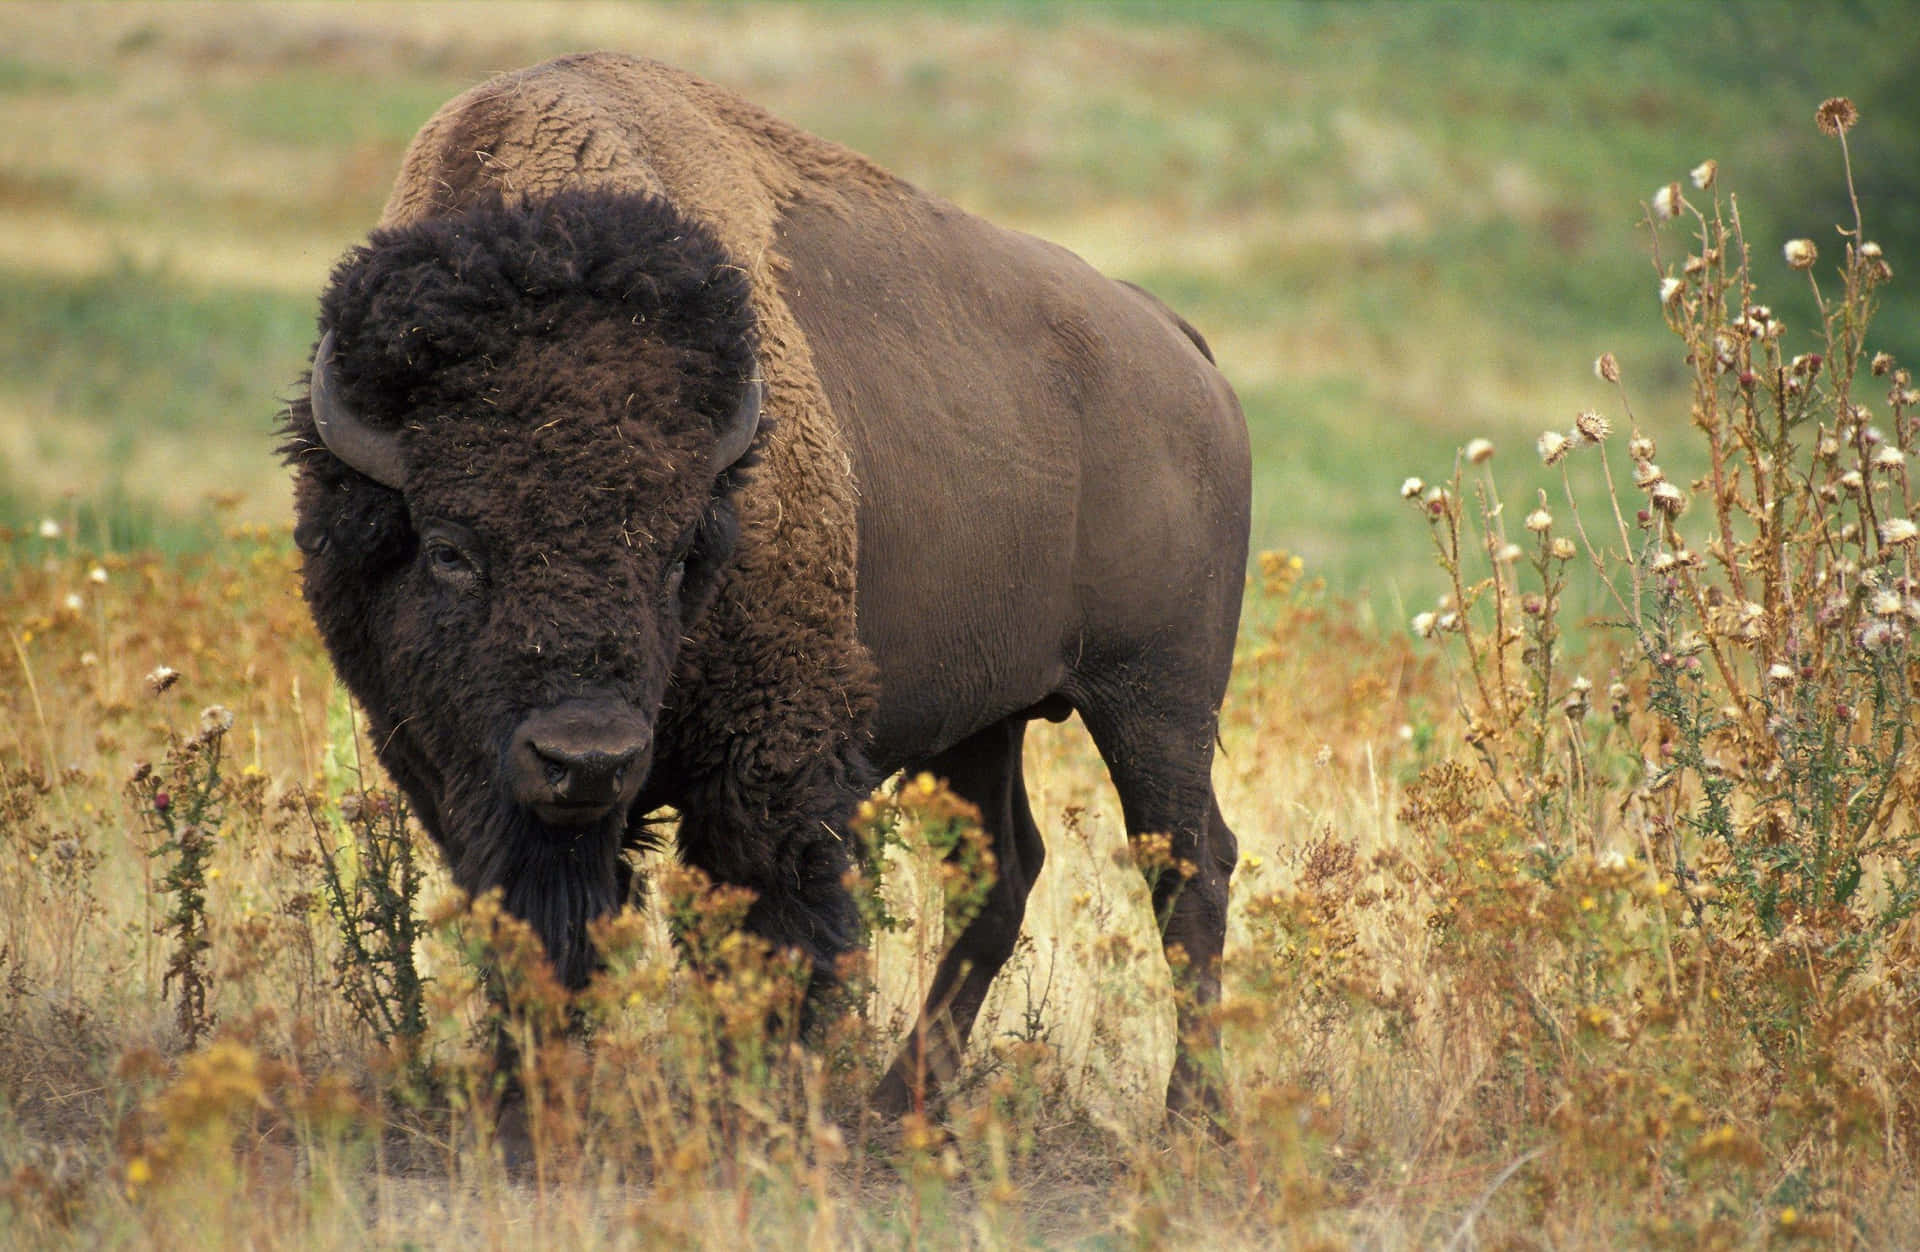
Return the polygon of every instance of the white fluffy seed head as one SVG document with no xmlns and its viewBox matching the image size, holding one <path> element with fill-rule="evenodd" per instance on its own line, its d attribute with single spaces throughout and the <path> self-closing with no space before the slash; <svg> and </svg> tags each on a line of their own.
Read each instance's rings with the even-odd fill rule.
<svg viewBox="0 0 1920 1252">
<path fill-rule="evenodd" d="M 1684 202 L 1679 182 L 1670 182 L 1657 189 L 1652 198 L 1652 207 L 1655 217 L 1660 220 L 1670 220 L 1678 215 Z"/>
</svg>

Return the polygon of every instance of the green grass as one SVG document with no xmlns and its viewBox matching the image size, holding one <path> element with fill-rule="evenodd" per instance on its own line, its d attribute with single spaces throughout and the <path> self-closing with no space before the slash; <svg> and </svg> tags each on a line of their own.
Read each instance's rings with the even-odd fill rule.
<svg viewBox="0 0 1920 1252">
<path fill-rule="evenodd" d="M 271 414 L 300 367 L 326 266 L 375 219 L 407 137 L 439 103 L 487 72 L 583 46 L 625 46 L 689 66 L 981 213 L 1052 237 L 1163 295 L 1205 331 L 1245 399 L 1259 456 L 1256 546 L 1298 549 L 1345 590 L 1426 576 L 1417 533 L 1401 529 L 1393 489 L 1407 473 L 1439 477 L 1464 438 L 1495 437 L 1516 471 L 1534 434 L 1607 397 L 1586 371 L 1600 350 L 1619 354 L 1644 422 L 1658 434 L 1684 429 L 1679 353 L 1647 312 L 1655 297 L 1637 203 L 1709 155 L 1752 201 L 1745 224 L 1764 268 L 1786 236 L 1809 235 L 1837 253 L 1833 224 L 1848 219 L 1836 150 L 1810 123 L 1818 99 L 1844 91 L 1863 108 L 1853 144 L 1868 224 L 1899 272 L 1920 249 L 1920 122 L 1905 105 L 1906 56 L 1895 5 L 1608 6 L 958 3 L 909 6 L 716 7 L 693 23 L 677 10 L 578 11 L 495 6 L 484 24 L 431 11 L 234 9 L 224 24 L 190 11 L 123 5 L 64 22 L 57 7 L 15 9 L 19 36 L 0 63 L 0 128 L 51 135 L 51 145 L 0 150 L 0 433 L 35 455 L 0 470 L 0 524 L 26 524 L 71 492 L 122 494 L 110 511 L 194 512 L 129 468 L 162 444 L 179 461 L 220 446 L 222 476 L 249 518 L 276 519 L 285 490 L 271 452 Z M 1920 304 L 1897 283 L 1878 323 L 1893 350 L 1920 339 Z M 1811 304 L 1784 283 L 1776 311 L 1806 327 Z M 43 238 L 51 222 L 80 239 Z"/>
<path fill-rule="evenodd" d="M 127 265 L 105 274 L 69 280 L 29 274 L 0 277 L 0 390 L 17 401 L 92 420 L 111 422 L 130 438 L 157 432 L 197 441 L 259 434 L 313 338 L 314 313 L 311 300 L 253 292 L 199 292 L 183 286 L 165 274 Z"/>
<path fill-rule="evenodd" d="M 227 121 L 239 134 L 271 143 L 313 146 L 337 146 L 358 141 L 405 145 L 427 115 L 471 83 L 445 76 L 395 81 L 386 77 L 301 68 L 264 80 L 209 92 L 197 103 L 208 112 Z"/>
</svg>

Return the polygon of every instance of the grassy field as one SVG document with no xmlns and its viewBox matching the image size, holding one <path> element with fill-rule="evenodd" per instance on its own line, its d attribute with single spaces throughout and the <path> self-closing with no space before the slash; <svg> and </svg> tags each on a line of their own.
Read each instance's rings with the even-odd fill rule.
<svg viewBox="0 0 1920 1252">
<path fill-rule="evenodd" d="M 1722 345 L 1727 322 L 1698 280 L 1663 308 L 1644 206 L 1669 181 L 1707 213 L 1737 204 L 1754 280 L 1797 354 L 1820 349 L 1815 291 L 1781 254 L 1789 237 L 1817 241 L 1819 298 L 1852 318 L 1876 306 L 1871 349 L 1920 345 L 1908 267 L 1920 241 L 1920 138 L 1898 5 L 953 5 L 10 5 L 0 8 L 0 1018 L 0 1240 L 11 1246 L 580 1245 L 1612 1247 L 1918 1243 L 1920 887 L 1907 630 L 1919 616 L 1904 459 L 1916 451 L 1908 384 L 1862 359 L 1797 373 L 1838 453 L 1800 426 L 1794 483 L 1773 477 L 1787 450 L 1734 420 L 1703 440 L 1688 415 L 1740 399 L 1736 379 L 1773 341 Z M 941 941 L 940 800 L 910 787 L 881 806 L 900 842 L 885 891 L 912 924 L 877 936 L 870 1013 L 813 1055 L 755 1051 L 761 983 L 709 985 L 674 960 L 661 913 L 718 908 L 663 869 L 657 909 L 608 938 L 619 957 L 589 1007 L 591 1046 L 556 1035 L 537 984 L 504 1012 L 526 1047 L 527 1125 L 494 1134 L 479 965 L 515 959 L 511 930 L 455 914 L 425 846 L 417 909 L 377 901 L 378 856 L 411 847 L 300 604 L 272 420 L 311 348 L 317 289 L 377 215 L 407 138 L 440 102 L 491 72 L 602 45 L 687 65 L 993 219 L 1042 234 L 1163 295 L 1205 331 L 1245 404 L 1256 453 L 1255 550 L 1284 550 L 1255 570 L 1216 782 L 1242 842 L 1228 960 L 1226 1137 L 1159 1123 L 1174 1030 L 1168 978 L 1110 791 L 1077 726 L 1035 728 L 1027 770 L 1051 851 L 1022 946 L 976 1031 L 974 1060 L 943 1117 L 882 1126 L 859 1110 Z M 1567 461 L 1599 558 L 1555 557 L 1572 517 L 1534 439 L 1600 409 L 1623 499 L 1652 456 L 1626 457 L 1627 404 L 1694 512 L 1612 522 L 1592 448 Z M 351 918 L 422 918 L 415 1027 L 396 1036 L 367 1007 L 404 1001 L 376 954 L 353 957 L 325 891 L 334 848 Z M 1863 218 L 1894 276 L 1855 300 L 1835 275 L 1853 215 L 1839 146 L 1812 123 L 1816 104 L 1843 92 L 1861 105 L 1848 141 Z M 1563 654 L 1553 636 L 1599 605 L 1634 627 Z M 1400 496 L 1408 475 L 1445 483 L 1471 438 L 1497 451 L 1417 508 Z M 1699 222 L 1661 228 L 1663 272 L 1679 273 Z M 1403 626 L 1426 608 L 1461 619 L 1418 641 Z M 1511 557 L 1474 557 L 1478 526 L 1517 542 Z M 1778 482 L 1798 529 L 1755 502 Z M 1613 352 L 1625 391 L 1594 372 Z"/>
</svg>

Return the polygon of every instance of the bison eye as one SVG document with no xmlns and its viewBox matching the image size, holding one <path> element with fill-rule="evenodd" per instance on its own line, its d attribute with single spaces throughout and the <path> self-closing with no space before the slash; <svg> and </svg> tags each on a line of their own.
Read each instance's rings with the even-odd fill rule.
<svg viewBox="0 0 1920 1252">
<path fill-rule="evenodd" d="M 427 545 L 428 558 L 437 572 L 453 572 L 470 570 L 471 566 L 464 554 L 451 544 L 443 542 L 435 542 Z"/>
<path fill-rule="evenodd" d="M 480 576 L 480 568 L 469 547 L 461 542 L 444 527 L 431 527 L 422 535 L 421 548 L 423 561 L 434 577 L 460 590 L 469 591 L 475 589 Z"/>
</svg>

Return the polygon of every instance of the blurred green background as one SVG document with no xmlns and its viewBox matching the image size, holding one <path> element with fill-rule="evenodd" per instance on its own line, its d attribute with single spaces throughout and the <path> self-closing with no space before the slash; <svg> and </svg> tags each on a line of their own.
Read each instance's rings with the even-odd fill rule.
<svg viewBox="0 0 1920 1252">
<path fill-rule="evenodd" d="M 1620 420 L 1617 398 L 1590 371 L 1603 349 L 1622 361 L 1642 425 L 1676 442 L 1686 427 L 1683 361 L 1660 319 L 1640 203 L 1709 156 L 1739 200 L 1765 298 L 1801 331 L 1814 321 L 1805 284 L 1779 260 L 1783 239 L 1808 235 L 1835 261 L 1847 208 L 1839 147 L 1811 123 L 1822 97 L 1849 94 L 1864 114 L 1850 141 L 1865 222 L 1896 270 L 1874 343 L 1906 356 L 1920 339 L 1920 307 L 1908 283 L 1920 231 L 1920 114 L 1911 104 L 1913 37 L 1901 4 L 560 4 L 60 5 L 0 6 L 0 523 L 22 544 L 50 517 L 94 547 L 192 548 L 227 520 L 284 521 L 288 489 L 272 452 L 274 416 L 311 347 L 316 294 L 330 266 L 375 220 L 407 139 L 439 103 L 488 74 L 582 47 L 613 47 L 671 60 L 737 90 L 976 212 L 1064 243 L 1107 271 L 1154 288 L 1205 331 L 1246 406 L 1257 454 L 1256 548 L 1286 547 L 1343 591 L 1431 595 L 1424 529 L 1395 494 L 1406 475 L 1443 478 L 1467 438 L 1492 437 L 1511 500 L 1544 483 L 1531 441 L 1591 405 Z M 1669 259 L 1686 247 L 1682 230 L 1667 227 Z"/>
</svg>

